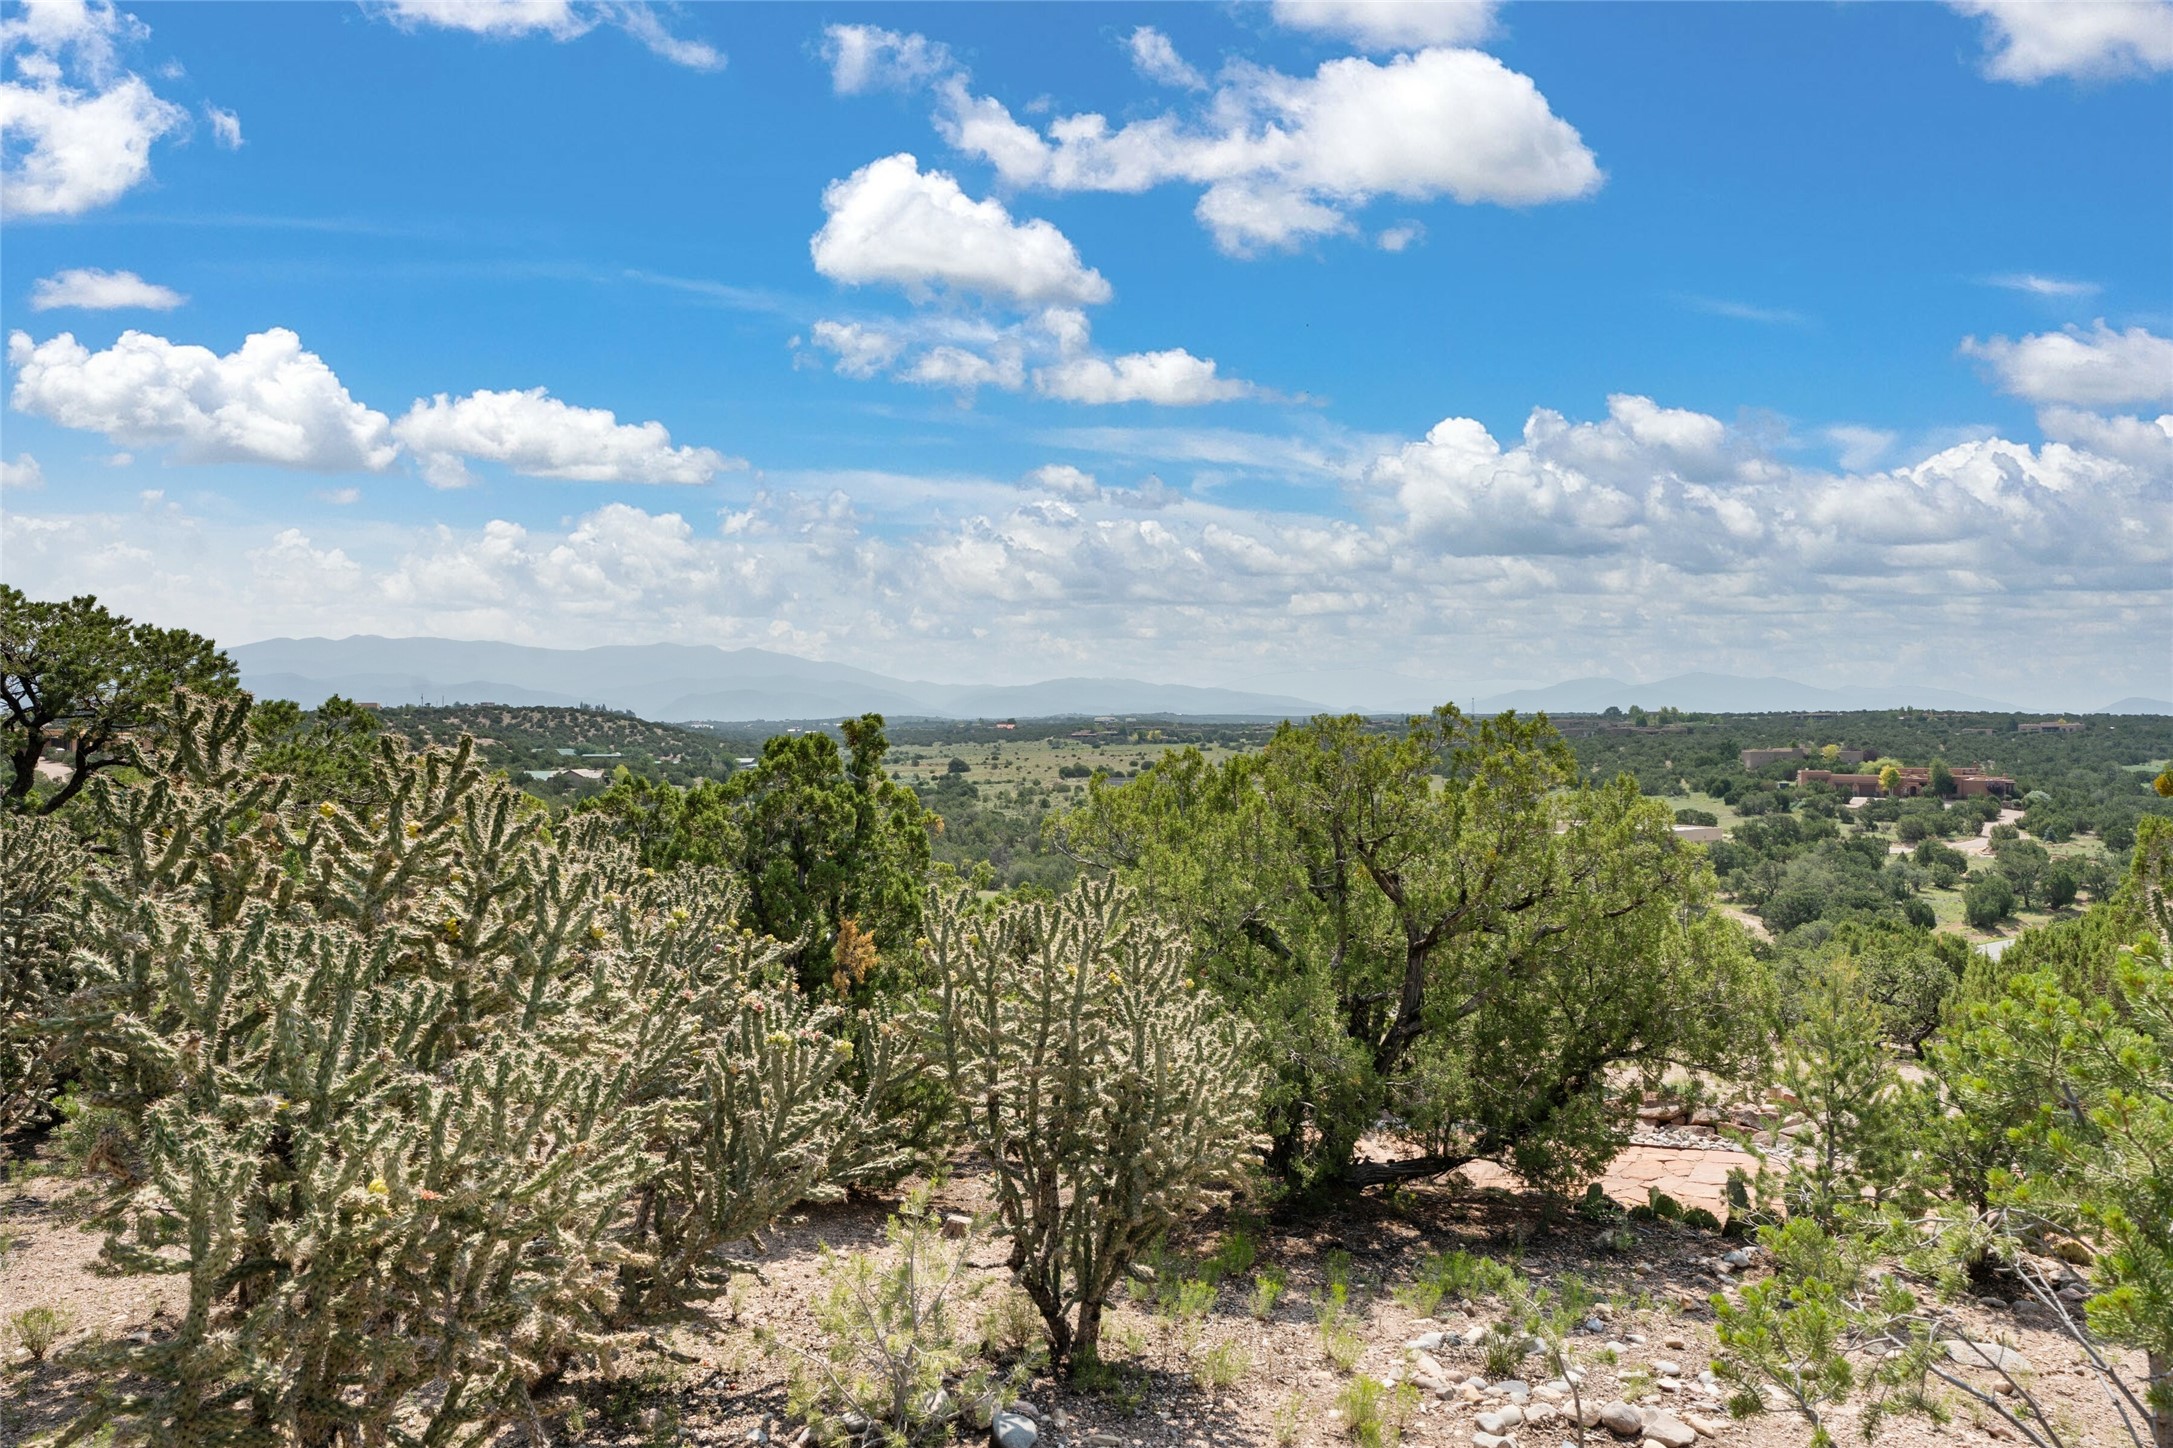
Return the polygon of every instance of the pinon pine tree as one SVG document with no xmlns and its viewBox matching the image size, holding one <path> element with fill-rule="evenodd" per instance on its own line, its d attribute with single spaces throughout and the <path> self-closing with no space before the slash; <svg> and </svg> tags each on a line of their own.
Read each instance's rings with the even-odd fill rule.
<svg viewBox="0 0 2173 1448">
<path fill-rule="evenodd" d="M 768 978 L 776 949 L 733 926 L 729 891 L 702 892 L 637 870 L 627 852 L 572 833 L 553 839 L 537 806 L 478 767 L 468 747 L 417 754 L 383 741 L 364 815 L 328 803 L 290 814 L 278 783 L 250 773 L 244 706 L 182 699 L 159 751 L 138 757 L 142 782 L 94 784 L 93 819 L 113 854 L 94 879 L 78 961 L 83 978 L 61 1012 L 72 1063 L 89 1103 L 114 1109 L 133 1130 L 111 1165 L 107 1255 L 123 1269 L 184 1275 L 188 1303 L 170 1336 L 93 1352 L 101 1386 L 71 1438 L 111 1425 L 126 1439 L 190 1445 L 472 1442 L 531 1411 L 527 1392 L 633 1315 L 675 1299 L 723 1241 L 757 1226 L 822 1173 L 824 1149 L 851 1105 L 829 1082 L 841 1053 L 818 1018 Z"/>
<path fill-rule="evenodd" d="M 931 905 L 926 951 L 938 991 L 930 1050 L 947 1077 L 965 1133 L 990 1161 L 999 1217 L 1012 1240 L 1010 1266 L 1041 1313 L 1055 1360 L 1077 1364 L 1095 1357 L 1105 1300 L 1139 1250 L 1188 1212 L 1211 1181 L 1233 1169 L 1254 1127 L 1261 1084 L 1243 1025 L 1186 977 L 1189 951 L 1175 931 L 1135 911 L 1129 894 L 1114 882 L 1089 880 L 1057 903 L 1008 906 L 986 915 L 973 912 L 962 894 Z"/>
</svg>

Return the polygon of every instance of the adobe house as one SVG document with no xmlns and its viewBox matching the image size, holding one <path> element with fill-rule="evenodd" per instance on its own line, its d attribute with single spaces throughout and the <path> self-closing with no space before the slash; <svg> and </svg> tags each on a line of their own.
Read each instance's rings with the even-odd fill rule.
<svg viewBox="0 0 2173 1448">
<path fill-rule="evenodd" d="M 1848 773 L 1817 769 L 1802 769 L 1796 775 L 1797 784 L 1825 783 L 1842 793 L 1854 796 L 1878 797 L 1884 793 L 1878 773 Z M 1975 767 L 1958 766 L 1951 769 L 1957 797 L 1997 796 L 2010 798 L 2015 792 L 2015 782 L 2010 778 L 1987 773 Z M 1911 798 L 1931 793 L 1929 766 L 1899 766 L 1894 797 Z"/>
</svg>

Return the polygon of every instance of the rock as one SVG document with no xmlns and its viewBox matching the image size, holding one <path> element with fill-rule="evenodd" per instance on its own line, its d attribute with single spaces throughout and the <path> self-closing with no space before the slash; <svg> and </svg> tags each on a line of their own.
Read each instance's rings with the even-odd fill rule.
<svg viewBox="0 0 2173 1448">
<path fill-rule="evenodd" d="M 1606 1324 L 1596 1316 L 1587 1318 L 1582 1325 L 1583 1331 L 1591 1335 L 1600 1335 L 1604 1333 Z"/>
<path fill-rule="evenodd" d="M 1939 1344 L 1951 1360 L 1964 1366 L 2000 1369 L 2009 1372 L 2028 1372 L 2031 1364 L 2018 1351 L 1995 1344 L 1971 1342 L 1959 1339 L 1948 1339 Z"/>
<path fill-rule="evenodd" d="M 1514 1441 L 1508 1437 L 1480 1431 L 1472 1435 L 1471 1442 L 1474 1448 L 1515 1448 Z"/>
<path fill-rule="evenodd" d="M 1751 1265 L 1754 1255 L 1747 1249 L 1735 1249 L 1724 1255 L 1721 1260 L 1726 1266 L 1739 1269 Z"/>
<path fill-rule="evenodd" d="M 1521 1404 L 1529 1399 L 1530 1387 L 1525 1381 L 1514 1379 L 1508 1379 L 1493 1384 L 1491 1391 L 1505 1396 L 1515 1403 Z"/>
<path fill-rule="evenodd" d="M 1676 1378 L 1681 1376 L 1681 1369 L 1678 1364 L 1670 1360 L 1661 1359 L 1651 1362 L 1651 1370 L 1657 1375 L 1664 1378 Z"/>
<path fill-rule="evenodd" d="M 1135 1262 L 1129 1266 L 1130 1275 L 1137 1280 L 1151 1284 L 1157 1281 L 1157 1272 L 1151 1265 Z"/>
<path fill-rule="evenodd" d="M 1628 1438 L 1640 1435 L 1643 1425 L 1643 1415 L 1634 1407 L 1618 1399 L 1604 1404 L 1596 1411 L 1597 1424 L 1619 1437 Z"/>
<path fill-rule="evenodd" d="M 1684 1413 L 1682 1417 L 1683 1422 L 1700 1436 L 1709 1438 L 1718 1437 L 1723 1428 L 1719 1422 L 1694 1413 Z"/>
<path fill-rule="evenodd" d="M 1663 1339 L 1663 1345 L 1670 1350 L 1679 1351 L 1685 1349 L 1686 1341 L 1681 1335 L 1670 1335 Z"/>
<path fill-rule="evenodd" d="M 2050 1244 L 2053 1254 L 2067 1263 L 2077 1266 L 2090 1266 L 2096 1261 L 2094 1251 L 2086 1244 L 2076 1239 L 2063 1237 L 2053 1240 Z"/>
<path fill-rule="evenodd" d="M 1553 1421 L 1559 1414 L 1558 1409 L 1552 1404 L 1543 1401 L 1529 1405 L 1523 1410 L 1524 1422 L 1531 1427 L 1541 1427 Z"/>
<path fill-rule="evenodd" d="M 956 1213 L 950 1213 L 945 1215 L 942 1221 L 942 1235 L 948 1239 L 962 1239 L 970 1233 L 972 1226 L 972 1217 Z"/>
<path fill-rule="evenodd" d="M 1644 1415 L 1643 1430 L 1648 1439 L 1655 1440 L 1665 1448 L 1691 1448 L 1698 1436 L 1697 1432 L 1673 1415 L 1663 1411 L 1657 1411 Z"/>
<path fill-rule="evenodd" d="M 1507 1434 L 1524 1423 L 1524 1416 L 1520 1409 L 1512 1405 L 1498 1410 L 1479 1414 L 1475 1421 L 1477 1428 L 1488 1433 Z"/>
<path fill-rule="evenodd" d="M 1611 1339 L 1603 1344 L 1603 1351 L 1610 1352 L 1619 1356 L 1627 1351 L 1626 1346 L 1620 1341 Z"/>
<path fill-rule="evenodd" d="M 999 1448 L 1031 1448 L 1039 1439 L 1039 1427 L 1026 1416 L 1006 1410 L 995 1415 L 991 1428 L 991 1441 Z"/>
<path fill-rule="evenodd" d="M 1434 1378 L 1446 1384 L 1447 1372 L 1440 1362 L 1429 1353 L 1423 1350 L 1413 1350 L 1413 1376 L 1421 1375 Z"/>
<path fill-rule="evenodd" d="M 1059 1431 L 1066 1430 L 1070 1424 L 1069 1414 L 1062 1408 L 1052 1409 L 1050 1416 L 1051 1425 Z"/>
<path fill-rule="evenodd" d="M 1470 1347 L 1478 1346 L 1488 1336 L 1488 1330 L 1485 1325 L 1476 1323 L 1467 1327 L 1454 1339 L 1463 1346 Z"/>
<path fill-rule="evenodd" d="M 1445 1333 L 1438 1331 L 1428 1331 L 1413 1338 L 1404 1343 L 1404 1348 L 1422 1353 L 1434 1351 L 1442 1346 L 1445 1340 Z"/>
</svg>

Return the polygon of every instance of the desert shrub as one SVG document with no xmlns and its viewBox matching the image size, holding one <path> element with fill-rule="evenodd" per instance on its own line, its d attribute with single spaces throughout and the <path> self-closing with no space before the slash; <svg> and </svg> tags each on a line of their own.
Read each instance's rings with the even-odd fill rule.
<svg viewBox="0 0 2173 1448">
<path fill-rule="evenodd" d="M 1194 1382 L 1203 1392 L 1213 1392 L 1228 1388 L 1243 1380 L 1250 1371 L 1253 1359 L 1251 1351 L 1235 1340 L 1225 1340 L 1210 1347 L 1200 1354 L 1193 1371 Z"/>
<path fill-rule="evenodd" d="M 1345 1433 L 1361 1448 L 1385 1448 L 1399 1441 L 1402 1429 L 1418 1406 L 1419 1394 L 1414 1384 L 1400 1383 L 1393 1387 L 1367 1375 L 1357 1375 L 1344 1385 L 1337 1398 Z"/>
<path fill-rule="evenodd" d="M 984 1423 L 1007 1386 L 976 1361 L 960 1314 L 977 1290 L 966 1270 L 974 1239 L 971 1233 L 948 1239 L 922 1200 L 912 1199 L 887 1225 L 888 1254 L 824 1252 L 821 1288 L 811 1307 L 822 1340 L 820 1352 L 798 1355 L 791 1391 L 792 1408 L 826 1439 L 841 1436 L 898 1446 L 949 1439 L 951 1421 L 967 1410 Z"/>
<path fill-rule="evenodd" d="M 1991 873 L 1971 877 L 1964 888 L 1964 916 L 1970 925 L 1979 929 L 1990 929 L 2012 914 L 2017 903 L 2015 890 L 2003 874 Z"/>
<path fill-rule="evenodd" d="M 43 1118 L 55 1087 L 62 1043 L 46 1019 L 73 984 L 73 969 L 67 960 L 74 932 L 74 882 L 85 857 L 73 838 L 58 822 L 10 811 L 0 811 L 0 1139 Z"/>
<path fill-rule="evenodd" d="M 1057 902 L 1014 905 L 976 916 L 963 895 L 935 901 L 929 914 L 927 958 L 938 996 L 930 1022 L 930 1051 L 959 1105 L 961 1129 L 989 1161 L 997 1211 L 1011 1239 L 1010 1267 L 1043 1316 L 1052 1354 L 1061 1363 L 1094 1356 L 1105 1302 L 1136 1254 L 1184 1216 L 1210 1182 L 1234 1168 L 1254 1119 L 1259 1089 L 1244 1029 L 1186 975 L 1190 954 L 1172 931 L 1134 909 L 1130 894 L 1112 882 L 1086 882 Z"/>
<path fill-rule="evenodd" d="M 1255 1318 L 1264 1320 L 1271 1316 L 1275 1307 L 1287 1288 L 1287 1272 L 1279 1266 L 1271 1264 L 1258 1269 L 1254 1276 L 1252 1289 L 1248 1302 L 1248 1309 Z"/>
<path fill-rule="evenodd" d="M 86 1354 L 101 1383 L 79 1428 L 155 1437 L 178 1422 L 195 1444 L 381 1440 L 395 1422 L 433 1442 L 529 1415 L 528 1386 L 597 1346 L 611 1328 L 713 1286 L 716 1247 L 755 1228 L 820 1180 L 853 1101 L 834 1081 L 847 1050 L 833 1009 L 810 1006 L 783 980 L 777 946 L 737 927 L 735 890 L 716 875 L 657 876 L 590 827 L 550 832 L 533 802 L 479 770 L 468 747 L 417 754 L 381 740 L 363 813 L 330 802 L 288 810 L 280 781 L 252 773 L 241 702 L 182 701 L 158 751 L 138 750 L 139 785 L 99 779 L 88 812 L 101 848 L 76 961 L 82 977 L 61 1018 L 81 1101 L 118 1123 L 100 1212 L 115 1267 L 184 1275 L 188 1302 L 170 1337 Z"/>
<path fill-rule="evenodd" d="M 67 1329 L 68 1317 L 62 1310 L 48 1305 L 40 1305 L 15 1312 L 8 1318 L 9 1334 L 34 1363 L 42 1363 Z"/>
<path fill-rule="evenodd" d="M 1411 1282 L 1397 1289 L 1395 1297 L 1419 1316 L 1431 1316 L 1443 1300 L 1466 1301 L 1502 1290 L 1515 1276 L 1509 1268 L 1489 1258 L 1475 1256 L 1460 1249 L 1434 1253 L 1419 1264 Z"/>
</svg>

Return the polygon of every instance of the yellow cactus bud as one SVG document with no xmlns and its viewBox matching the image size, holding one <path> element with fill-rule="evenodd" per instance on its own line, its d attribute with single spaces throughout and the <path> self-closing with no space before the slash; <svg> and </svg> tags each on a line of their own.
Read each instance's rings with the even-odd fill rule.
<svg viewBox="0 0 2173 1448">
<path fill-rule="evenodd" d="M 386 1196 L 389 1192 L 389 1186 L 383 1177 L 372 1178 L 367 1187 L 369 1193 L 379 1196 Z"/>
<path fill-rule="evenodd" d="M 337 814 L 336 806 L 330 802 L 322 802 L 318 807 L 318 812 L 322 817 L 329 818 Z"/>
</svg>

